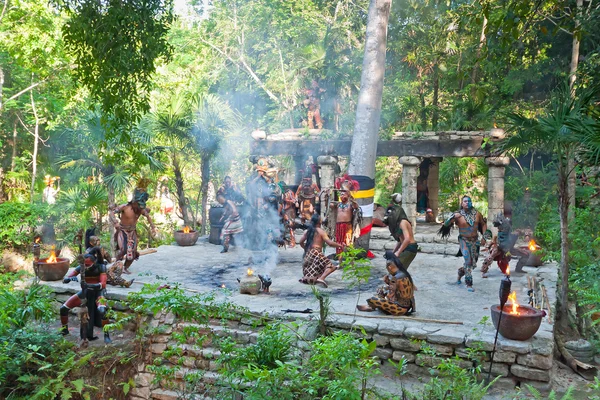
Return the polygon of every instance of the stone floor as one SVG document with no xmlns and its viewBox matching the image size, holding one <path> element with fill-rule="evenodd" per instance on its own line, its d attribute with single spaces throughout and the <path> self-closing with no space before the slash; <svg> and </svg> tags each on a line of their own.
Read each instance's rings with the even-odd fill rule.
<svg viewBox="0 0 600 400">
<path fill-rule="evenodd" d="M 435 234 L 440 225 L 418 224 L 415 236 L 422 250 L 411 264 L 409 270 L 418 289 L 416 293 L 417 312 L 410 317 L 391 318 L 382 314 L 357 312 L 355 307 L 375 292 L 385 272 L 384 250 L 396 246 L 386 228 L 373 228 L 371 248 L 376 256 L 371 262 L 372 267 L 371 280 L 360 288 L 349 288 L 349 283 L 343 279 L 343 271 L 337 271 L 328 278 L 329 287 L 318 289 L 331 295 L 330 323 L 341 330 L 356 325 L 388 335 L 407 335 L 408 331 L 421 334 L 437 343 L 458 339 L 468 341 L 476 329 L 479 338 L 491 346 L 494 331 L 490 322 L 484 326 L 478 323 L 490 314 L 490 306 L 498 303 L 499 284 L 503 276 L 494 263 L 487 279 L 482 279 L 479 270 L 474 271 L 474 292 L 468 292 L 464 284 L 456 285 L 456 271 L 462 264 L 462 257 L 454 257 L 459 247 L 455 235 L 450 241 L 443 241 Z M 227 253 L 220 253 L 221 247 L 209 243 L 204 236 L 194 246 L 180 247 L 174 244 L 159 247 L 155 253 L 144 255 L 132 265 L 130 278 L 135 278 L 135 284 L 129 289 L 109 286 L 108 297 L 119 300 L 125 298 L 129 292 L 141 289 L 144 283 L 178 283 L 192 293 L 216 291 L 219 297 L 230 300 L 255 312 L 288 319 L 318 319 L 318 303 L 311 291 L 311 287 L 297 282 L 302 275 L 303 250 L 299 248 L 275 249 L 272 253 L 254 252 L 235 246 Z M 536 276 L 546 287 L 551 305 L 555 305 L 557 270 L 556 264 L 547 264 L 539 268 L 525 267 L 525 273 L 511 275 L 512 285 L 521 304 L 527 304 L 527 275 Z M 259 274 L 269 274 L 273 281 L 270 294 L 261 294 L 254 296 L 239 294 L 237 279 L 245 276 L 249 267 Z M 522 353 L 553 343 L 553 324 L 549 318 L 545 318 L 535 337 L 526 343 L 500 339 L 500 350 L 519 351 L 514 346 L 524 346 Z M 52 287 L 61 298 L 80 289 L 77 283 L 65 284 L 57 282 L 43 282 Z M 381 384 L 393 392 L 398 382 L 383 377 Z M 312 309 L 310 314 L 290 313 L 283 310 L 301 310 Z M 503 398 L 502 389 L 498 388 L 499 392 L 486 398 L 494 399 Z M 510 266 L 513 271 L 516 264 L 514 259 Z"/>
<path fill-rule="evenodd" d="M 202 292 L 216 290 L 221 296 L 258 313 L 268 313 L 274 316 L 286 314 L 283 310 L 304 310 L 309 308 L 317 312 L 318 304 L 311 292 L 311 287 L 297 282 L 302 275 L 301 261 L 304 251 L 300 248 L 279 248 L 276 253 L 254 252 L 235 246 L 227 253 L 220 253 L 221 247 L 208 243 L 207 238 L 200 238 L 195 246 L 181 247 L 174 245 L 159 246 L 156 253 L 143 256 L 130 267 L 135 284 L 130 289 L 108 286 L 108 296 L 115 299 L 122 299 L 132 290 L 140 289 L 144 283 L 180 283 L 184 288 Z M 456 270 L 462 265 L 462 257 L 433 253 L 419 253 L 409 268 L 417 288 L 416 297 L 417 312 L 413 315 L 416 320 L 430 319 L 461 322 L 464 328 L 474 328 L 482 318 L 490 315 L 489 306 L 498 303 L 498 288 L 503 275 L 494 264 L 487 279 L 482 279 L 479 270 L 474 270 L 474 282 L 475 292 L 468 292 L 464 284 L 456 285 Z M 385 272 L 384 248 L 392 248 L 395 242 L 389 238 L 387 228 L 374 228 L 371 242 L 376 258 L 371 261 L 372 267 L 371 280 L 360 288 L 349 288 L 349 283 L 343 279 L 343 271 L 336 271 L 328 278 L 329 288 L 319 288 L 331 296 L 331 306 L 334 318 L 353 320 L 356 306 L 375 292 Z M 522 304 L 527 304 L 527 274 L 536 275 L 546 286 L 551 304 L 555 303 L 556 281 L 556 264 L 547 264 L 539 268 L 525 267 L 526 273 L 511 275 L 512 287 L 517 293 L 517 299 Z M 269 274 L 272 278 L 271 293 L 252 296 L 239 294 L 237 279 L 246 275 L 248 267 L 260 274 Z M 416 236 L 423 248 L 438 246 L 444 253 L 455 254 L 458 249 L 455 239 L 449 243 L 435 243 L 440 240 L 433 233 L 438 227 L 420 224 Z M 74 293 L 80 286 L 75 283 L 67 284 L 58 281 L 46 283 L 58 293 Z M 382 314 L 356 312 L 356 320 L 365 320 L 377 315 L 381 319 L 386 319 Z M 541 329 L 551 333 L 552 329 L 546 317 Z M 303 317 L 302 313 L 293 316 Z"/>
</svg>

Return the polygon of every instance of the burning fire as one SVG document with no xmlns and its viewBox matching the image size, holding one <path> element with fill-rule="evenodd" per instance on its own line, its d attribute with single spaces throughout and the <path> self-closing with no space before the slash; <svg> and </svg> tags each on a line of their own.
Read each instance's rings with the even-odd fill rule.
<svg viewBox="0 0 600 400">
<path fill-rule="evenodd" d="M 50 258 L 49 256 L 46 260 L 46 263 L 55 263 L 57 262 L 57 258 L 55 252 L 55 248 L 53 245 L 50 254 Z"/>
<path fill-rule="evenodd" d="M 41 239 L 40 237 L 36 237 L 34 241 L 34 242 L 38 244 L 41 243 Z"/>
<path fill-rule="evenodd" d="M 252 276 L 254 272 L 251 268 L 248 268 L 247 270 L 247 274 L 248 276 Z"/>
<path fill-rule="evenodd" d="M 183 233 L 190 233 L 191 230 L 189 226 L 185 226 L 183 229 Z"/>
<path fill-rule="evenodd" d="M 508 299 L 511 301 L 512 305 L 512 311 L 510 311 L 510 314 L 516 315 L 520 315 L 520 314 L 517 310 L 519 306 L 516 299 L 516 291 L 514 291 L 509 295 Z"/>
<path fill-rule="evenodd" d="M 529 250 L 534 251 L 540 248 L 540 246 L 536 244 L 536 243 L 533 239 L 529 242 L 528 246 Z"/>
<path fill-rule="evenodd" d="M 509 276 L 510 276 L 510 267 L 508 264 L 506 270 L 506 275 Z"/>
<path fill-rule="evenodd" d="M 225 284 L 223 284 L 222 283 L 221 288 L 225 289 L 223 288 L 226 288 Z"/>
</svg>

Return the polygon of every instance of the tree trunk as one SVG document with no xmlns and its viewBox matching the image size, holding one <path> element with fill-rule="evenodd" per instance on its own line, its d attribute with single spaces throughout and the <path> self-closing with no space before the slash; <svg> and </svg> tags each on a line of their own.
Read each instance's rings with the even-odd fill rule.
<svg viewBox="0 0 600 400">
<path fill-rule="evenodd" d="M 208 200 L 208 185 L 210 177 L 210 156 L 204 154 L 201 158 L 201 177 L 202 181 L 201 186 L 201 200 L 202 204 L 201 209 L 201 215 L 202 223 L 200 235 L 206 235 L 207 231 L 206 227 L 208 222 L 207 210 Z"/>
<path fill-rule="evenodd" d="M 11 166 L 11 172 L 15 171 L 16 164 L 17 146 L 17 141 L 18 137 L 17 128 L 18 119 L 16 118 L 15 117 L 13 124 L 13 138 L 12 145 Z"/>
<path fill-rule="evenodd" d="M 4 169 L 1 165 L 0 168 L 0 204 L 6 201 L 6 195 L 4 191 L 4 184 L 5 176 Z"/>
<path fill-rule="evenodd" d="M 33 114 L 35 119 L 34 138 L 34 147 L 32 157 L 32 177 L 30 191 L 30 202 L 33 203 L 34 197 L 35 182 L 37 173 L 37 159 L 39 140 L 39 120 L 33 96 L 33 91 L 31 91 L 30 96 Z"/>
<path fill-rule="evenodd" d="M 434 131 L 437 129 L 439 114 L 438 103 L 439 105 L 439 75 L 437 65 L 434 65 L 433 74 L 433 94 L 432 105 L 433 109 L 432 122 L 432 128 Z"/>
<path fill-rule="evenodd" d="M 188 203 L 187 205 L 184 189 L 184 184 L 178 156 L 173 152 L 173 169 L 175 177 L 176 193 L 177 191 L 178 202 L 181 212 L 181 218 L 183 219 L 185 226 L 191 226 L 190 219 L 188 211 Z"/>
<path fill-rule="evenodd" d="M 111 185 L 107 185 L 107 197 L 108 205 L 109 209 L 116 207 L 116 201 L 115 188 Z M 111 254 L 114 257 L 116 254 L 116 244 L 114 236 L 115 232 L 115 229 L 112 223 L 109 223 L 110 244 Z M 103 176 L 107 176 L 109 174 L 103 174 Z"/>
<path fill-rule="evenodd" d="M 568 226 L 569 220 L 568 216 L 570 203 L 568 193 L 568 178 L 567 161 L 561 160 L 561 166 L 559 172 L 559 205 L 560 223 L 561 231 L 560 235 L 561 239 L 561 260 L 560 264 L 561 280 L 561 284 L 559 296 L 560 306 L 558 313 L 560 324 L 565 329 L 568 325 L 568 288 L 569 284 L 568 280 L 569 276 L 569 247 Z M 571 153 L 567 152 L 567 160 Z"/>
<path fill-rule="evenodd" d="M 476 54 L 476 61 L 472 71 L 471 78 L 471 82 L 473 85 L 477 83 L 478 77 L 478 73 L 481 56 L 482 51 L 486 41 L 486 32 L 485 34 L 487 28 L 488 20 L 485 14 L 483 16 L 483 20 L 479 43 Z M 472 92 L 474 89 L 472 87 Z"/>
<path fill-rule="evenodd" d="M 579 54 L 580 54 L 580 38 L 579 34 L 583 5 L 583 0 L 577 0 L 577 7 L 575 21 L 575 25 L 573 33 L 572 48 L 569 77 L 569 85 L 571 96 L 575 97 L 575 84 L 577 75 Z M 568 191 L 570 207 L 570 213 L 568 217 L 571 222 L 574 218 L 576 195 L 576 177 L 574 160 L 570 157 L 568 165 Z"/>
<path fill-rule="evenodd" d="M 370 0 L 366 32 L 365 51 L 363 61 L 360 90 L 357 105 L 354 132 L 351 148 L 349 167 L 348 171 L 350 175 L 362 175 L 374 185 L 376 153 L 381 112 L 383 85 L 385 69 L 387 34 L 387 29 L 392 0 Z M 370 232 L 367 227 L 371 226 L 372 216 L 370 217 L 364 217 L 361 224 L 361 230 L 366 232 L 357 240 L 357 245 L 368 251 Z M 360 205 L 368 205 L 373 203 L 373 196 L 366 198 L 360 198 Z"/>
</svg>

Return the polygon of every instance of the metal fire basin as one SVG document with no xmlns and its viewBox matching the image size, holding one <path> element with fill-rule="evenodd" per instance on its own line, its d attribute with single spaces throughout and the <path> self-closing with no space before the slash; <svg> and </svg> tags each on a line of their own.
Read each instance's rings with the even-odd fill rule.
<svg viewBox="0 0 600 400">
<path fill-rule="evenodd" d="M 190 230 L 190 232 L 185 234 L 182 230 L 178 230 L 174 232 L 174 236 L 176 243 L 180 246 L 193 246 L 196 242 L 197 241 L 199 236 L 199 232 L 195 230 Z"/>
<path fill-rule="evenodd" d="M 540 310 L 526 305 L 519 305 L 517 309 L 520 315 L 510 314 L 512 306 L 504 305 L 500 326 L 498 329 L 498 323 L 500 315 L 500 305 L 496 304 L 491 307 L 491 315 L 494 326 L 504 338 L 515 340 L 524 341 L 532 337 L 538 330 L 541 324 L 542 318 L 546 315 L 545 311 Z"/>
<path fill-rule="evenodd" d="M 37 276 L 40 280 L 47 281 L 55 281 L 62 280 L 66 274 L 69 269 L 70 261 L 68 258 L 57 257 L 57 262 L 51 263 L 46 262 L 46 260 L 40 260 L 36 261 L 36 266 L 35 271 Z"/>
</svg>

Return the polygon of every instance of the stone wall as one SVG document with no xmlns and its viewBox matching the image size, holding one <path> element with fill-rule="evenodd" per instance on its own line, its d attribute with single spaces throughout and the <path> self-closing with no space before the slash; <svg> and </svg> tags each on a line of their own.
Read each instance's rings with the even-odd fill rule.
<svg viewBox="0 0 600 400">
<path fill-rule="evenodd" d="M 137 367 L 137 374 L 134 378 L 136 385 L 131 392 L 131 399 L 175 400 L 180 395 L 186 374 L 203 371 L 203 384 L 213 384 L 218 378 L 218 365 L 215 360 L 221 354 L 213 345 L 213 338 L 228 336 L 241 345 L 255 344 L 262 325 L 254 319 L 229 320 L 224 324 L 216 319 L 206 326 L 178 322 L 172 313 L 161 313 L 147 318 L 150 327 L 159 328 L 160 333 L 153 335 L 148 344 L 143 358 Z M 378 343 L 374 354 L 384 363 L 406 359 L 408 376 L 417 377 L 430 377 L 430 368 L 439 364 L 442 358 L 455 358 L 461 367 L 468 368 L 474 366 L 469 356 L 469 349 L 479 349 L 483 357 L 483 372 L 481 378 L 487 377 L 494 340 L 494 334 L 488 330 L 483 332 L 469 329 L 459 324 L 439 324 L 413 321 L 406 319 L 362 319 L 358 322 L 351 316 L 338 316 L 329 321 L 330 328 L 341 331 L 352 331 L 355 335 L 363 336 Z M 554 344 L 552 326 L 545 321 L 534 337 L 527 341 L 515 341 L 499 337 L 492 370 L 492 377 L 500 377 L 494 387 L 508 390 L 520 385 L 528 384 L 545 393 L 550 391 Z M 156 364 L 158 358 L 163 364 L 181 365 L 174 380 L 160 385 L 152 383 L 155 376 L 148 365 Z M 174 340 L 173 333 L 181 332 L 184 327 L 196 329 L 199 334 L 208 334 L 209 338 L 200 347 L 189 343 L 181 344 Z M 316 322 L 305 320 L 300 329 L 303 336 L 316 331 Z M 180 356 L 167 358 L 164 352 L 171 347 L 178 347 L 181 351 Z M 423 346 L 430 346 L 439 356 L 432 356 L 421 351 Z"/>
</svg>

